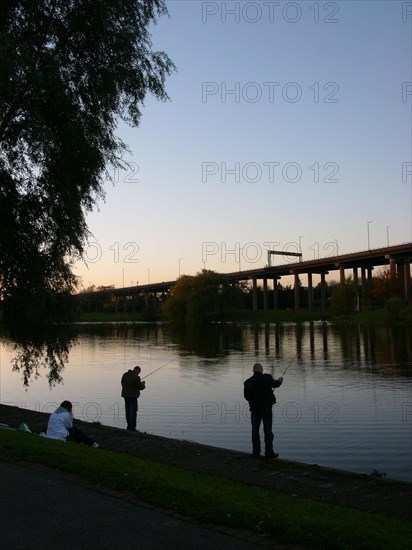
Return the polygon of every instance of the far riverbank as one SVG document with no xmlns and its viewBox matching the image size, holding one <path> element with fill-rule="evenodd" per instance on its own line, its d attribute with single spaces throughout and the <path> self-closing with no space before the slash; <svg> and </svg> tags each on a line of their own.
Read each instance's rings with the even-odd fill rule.
<svg viewBox="0 0 412 550">
<path fill-rule="evenodd" d="M 349 321 L 362 322 L 388 323 L 386 310 L 382 308 L 374 310 L 354 313 L 341 316 L 334 315 L 330 310 L 319 310 L 315 311 L 301 310 L 293 310 L 289 309 L 285 310 L 270 311 L 258 310 L 259 311 L 245 310 L 236 311 L 217 316 L 211 317 L 210 321 L 237 322 L 253 322 L 278 323 L 320 321 L 341 322 Z M 75 317 L 75 322 L 143 322 L 166 321 L 168 320 L 159 315 L 148 316 L 144 311 L 133 313 L 127 312 L 123 313 L 101 312 L 93 312 L 81 313 Z"/>
</svg>

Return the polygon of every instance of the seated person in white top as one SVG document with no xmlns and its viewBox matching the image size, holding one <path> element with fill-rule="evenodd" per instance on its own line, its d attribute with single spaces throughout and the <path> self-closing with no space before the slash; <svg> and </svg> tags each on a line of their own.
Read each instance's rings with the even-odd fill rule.
<svg viewBox="0 0 412 550">
<path fill-rule="evenodd" d="M 66 441 L 66 438 L 71 437 L 76 443 L 83 443 L 94 448 L 99 447 L 99 444 L 85 434 L 78 428 L 73 425 L 72 403 L 68 401 L 63 401 L 59 407 L 51 415 L 48 422 L 47 430 L 45 435 L 47 438 Z"/>
</svg>

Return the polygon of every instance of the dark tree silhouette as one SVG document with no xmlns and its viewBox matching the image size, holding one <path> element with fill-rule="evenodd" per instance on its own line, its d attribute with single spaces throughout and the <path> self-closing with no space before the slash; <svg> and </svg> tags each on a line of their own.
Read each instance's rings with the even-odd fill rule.
<svg viewBox="0 0 412 550">
<path fill-rule="evenodd" d="M 17 329 L 21 324 L 37 326 L 39 322 L 53 322 L 67 319 L 67 299 L 76 283 L 71 270 L 73 261 L 81 257 L 88 235 L 85 217 L 103 195 L 103 183 L 109 167 L 125 167 L 122 158 L 127 147 L 115 134 L 119 119 L 137 127 L 146 95 L 150 93 L 160 100 L 166 100 L 165 79 L 174 69 L 174 65 L 164 52 L 153 51 L 148 27 L 168 11 L 163 0 L 24 0 L 18 1 L 2 0 L 0 8 L 0 263 L 0 290 L 6 324 Z"/>
<path fill-rule="evenodd" d="M 122 159 L 128 147 L 115 135 L 119 120 L 138 127 L 145 96 L 150 93 L 160 100 L 166 100 L 165 79 L 175 68 L 166 53 L 152 50 L 149 26 L 168 13 L 163 0 L 1 0 L 0 10 L 0 310 L 9 335 L 17 345 L 13 368 L 21 372 L 24 385 L 37 375 L 41 365 L 47 366 L 50 385 L 58 383 L 74 339 L 66 330 L 56 330 L 56 322 L 68 320 L 72 293 L 77 283 L 71 269 L 75 260 L 81 258 L 89 235 L 85 216 L 104 195 L 103 183 L 110 174 L 108 169 L 126 167 Z"/>
</svg>

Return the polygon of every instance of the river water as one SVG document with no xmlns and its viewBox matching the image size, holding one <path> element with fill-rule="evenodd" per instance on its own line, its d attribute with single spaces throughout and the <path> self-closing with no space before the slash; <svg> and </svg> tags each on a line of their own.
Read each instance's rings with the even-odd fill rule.
<svg viewBox="0 0 412 550">
<path fill-rule="evenodd" d="M 274 417 L 275 449 L 282 458 L 365 473 L 377 472 L 391 478 L 412 482 L 412 336 L 407 327 L 364 326 L 351 323 L 338 326 L 322 322 L 294 324 L 216 324 L 175 328 L 160 324 L 77 325 L 77 335 L 62 375 L 63 382 L 50 387 L 44 370 L 40 370 L 38 378 L 31 377 L 27 388 L 23 385 L 21 372 L 12 369 L 12 359 L 16 354 L 13 343 L 3 337 L 0 344 L 0 402 L 50 413 L 64 398 L 73 401 L 75 417 L 89 422 L 98 421 L 106 425 L 125 428 L 123 400 L 120 396 L 120 380 L 122 373 L 138 364 L 146 381 L 146 389 L 139 400 L 138 429 L 145 432 L 247 452 L 251 452 L 251 432 L 248 406 L 243 397 L 243 381 L 252 375 L 252 365 L 259 360 L 276 379 L 287 369 L 282 386 L 276 390 L 277 402 L 273 409 Z"/>
</svg>

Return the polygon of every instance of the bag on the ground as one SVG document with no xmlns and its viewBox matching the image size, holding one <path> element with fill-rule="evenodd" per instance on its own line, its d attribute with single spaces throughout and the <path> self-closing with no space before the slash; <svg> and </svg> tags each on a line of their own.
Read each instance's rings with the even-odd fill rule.
<svg viewBox="0 0 412 550">
<path fill-rule="evenodd" d="M 19 427 L 19 431 L 28 432 L 28 433 L 32 433 L 30 429 L 26 423 L 24 422 L 22 422 Z"/>
</svg>

